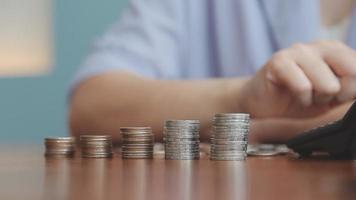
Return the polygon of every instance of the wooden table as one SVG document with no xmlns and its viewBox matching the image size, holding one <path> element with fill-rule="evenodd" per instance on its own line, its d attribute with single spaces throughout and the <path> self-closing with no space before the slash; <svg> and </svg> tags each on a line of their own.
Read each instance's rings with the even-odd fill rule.
<svg viewBox="0 0 356 200">
<path fill-rule="evenodd" d="M 166 161 L 160 156 L 152 160 L 122 160 L 117 153 L 113 159 L 83 159 L 78 155 L 73 159 L 66 158 L 54 159 L 46 159 L 43 155 L 42 145 L 0 145 L 0 200 L 32 199 L 41 200 L 89 199 L 118 200 L 143 199 L 166 200 L 201 199 L 205 200 L 214 199 L 222 200 L 231 199 L 257 199 L 266 200 L 271 199 L 275 200 L 282 199 L 316 199 L 320 200 L 335 199 L 356 199 L 356 163 L 352 161 L 304 160 L 298 160 L 288 156 L 282 156 L 267 158 L 250 157 L 244 162 L 211 161 L 205 156 L 196 161 Z"/>
</svg>

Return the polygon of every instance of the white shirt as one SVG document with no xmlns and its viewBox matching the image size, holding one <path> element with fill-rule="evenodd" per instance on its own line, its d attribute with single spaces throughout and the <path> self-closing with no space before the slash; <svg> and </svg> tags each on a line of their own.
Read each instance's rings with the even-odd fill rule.
<svg viewBox="0 0 356 200">
<path fill-rule="evenodd" d="M 254 74 L 271 56 L 274 52 L 287 47 L 296 42 L 310 42 L 318 39 L 320 20 L 319 11 L 320 7 L 319 0 L 131 0 L 130 5 L 126 10 L 119 21 L 112 26 L 103 36 L 95 42 L 94 48 L 82 65 L 72 85 L 72 89 L 80 82 L 93 76 L 115 70 L 126 70 L 144 76 L 160 79 L 198 79 L 216 77 L 246 76 Z M 350 22 L 350 28 L 347 32 L 346 43 L 351 47 L 356 49 L 356 9 L 354 9 Z M 344 35 L 339 33 L 333 34 L 331 29 L 322 29 L 320 34 L 324 37 Z"/>
</svg>

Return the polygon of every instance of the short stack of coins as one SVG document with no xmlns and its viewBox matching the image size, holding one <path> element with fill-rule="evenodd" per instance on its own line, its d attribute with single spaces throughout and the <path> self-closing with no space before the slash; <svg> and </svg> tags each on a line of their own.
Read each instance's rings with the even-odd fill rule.
<svg viewBox="0 0 356 200">
<path fill-rule="evenodd" d="M 211 147 L 210 156 L 211 160 L 245 160 L 248 142 L 249 122 L 250 118 L 249 114 L 241 113 L 224 113 L 220 114 L 216 114 L 213 119 L 212 133 L 211 142 Z"/>
<path fill-rule="evenodd" d="M 52 137 L 50 138 L 45 138 L 45 156 L 48 157 L 69 157 L 74 156 L 75 152 L 75 138 L 73 137 Z"/>
<path fill-rule="evenodd" d="M 123 127 L 119 129 L 121 130 L 123 144 L 122 147 L 122 158 L 125 159 L 152 159 L 153 157 L 154 142 L 154 138 L 151 127 Z"/>
<path fill-rule="evenodd" d="M 199 145 L 200 140 L 199 131 L 200 124 L 199 120 L 166 120 L 164 130 L 165 154 L 165 159 L 170 160 L 191 160 L 200 158 Z"/>
<path fill-rule="evenodd" d="M 107 158 L 112 157 L 113 154 L 112 149 L 112 137 L 109 135 L 81 135 L 80 138 L 81 156 L 84 158 Z"/>
</svg>

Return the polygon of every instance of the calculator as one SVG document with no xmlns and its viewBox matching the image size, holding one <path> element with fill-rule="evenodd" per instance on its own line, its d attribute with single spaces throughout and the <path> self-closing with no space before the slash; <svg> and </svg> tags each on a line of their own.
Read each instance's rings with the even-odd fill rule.
<svg viewBox="0 0 356 200">
<path fill-rule="evenodd" d="M 356 102 L 354 102 L 342 119 L 325 125 L 320 127 L 315 128 L 305 132 L 287 141 L 286 145 L 291 149 L 302 157 L 309 157 L 319 153 L 326 154 L 332 158 L 339 159 L 349 159 L 356 160 Z"/>
</svg>

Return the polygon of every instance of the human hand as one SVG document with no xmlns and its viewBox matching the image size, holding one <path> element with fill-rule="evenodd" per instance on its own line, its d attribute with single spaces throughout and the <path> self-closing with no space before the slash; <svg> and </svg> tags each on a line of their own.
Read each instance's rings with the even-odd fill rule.
<svg viewBox="0 0 356 200">
<path fill-rule="evenodd" d="M 288 48 L 275 53 L 271 58 L 257 74 L 245 83 L 239 96 L 239 102 L 241 107 L 256 117 L 302 117 L 315 116 L 320 114 L 339 104 L 355 99 L 356 95 L 356 51 L 342 43 L 337 41 L 320 41 L 307 44 L 295 44 Z"/>
</svg>

